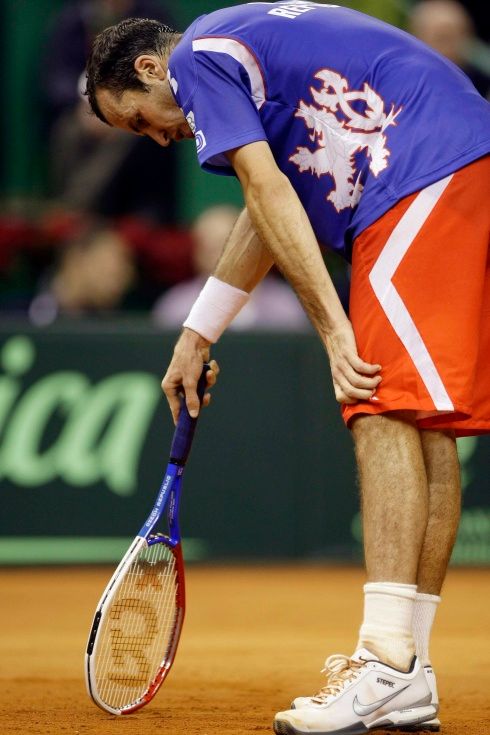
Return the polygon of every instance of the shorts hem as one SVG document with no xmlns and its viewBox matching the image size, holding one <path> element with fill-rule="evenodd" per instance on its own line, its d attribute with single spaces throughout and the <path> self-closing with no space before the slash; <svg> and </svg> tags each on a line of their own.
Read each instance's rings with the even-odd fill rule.
<svg viewBox="0 0 490 735">
<path fill-rule="evenodd" d="M 452 421 L 444 421 L 444 417 L 436 417 L 435 421 L 428 419 L 417 423 L 420 430 L 449 430 L 454 431 L 456 437 L 474 436 L 481 435 L 490 434 L 490 421 L 476 421 L 472 424 L 471 417 L 459 421 L 456 419 Z"/>
<path fill-rule="evenodd" d="M 422 430 L 452 430 L 456 437 L 474 436 L 490 434 L 490 420 L 477 420 L 473 423 L 471 417 L 471 409 L 467 406 L 460 405 L 450 412 L 427 408 L 405 403 L 395 406 L 378 405 L 370 403 L 363 403 L 351 408 L 348 416 L 342 415 L 347 428 L 352 429 L 352 421 L 359 415 L 381 415 L 401 411 L 411 411 L 417 414 L 430 414 L 423 418 L 418 416 L 416 419 L 417 427 Z"/>
<path fill-rule="evenodd" d="M 418 425 L 423 429 L 425 424 L 438 424 L 443 422 L 448 424 L 471 419 L 471 407 L 461 404 L 456 404 L 453 411 L 438 411 L 432 406 L 411 403 L 404 401 L 396 405 L 393 402 L 388 405 L 371 401 L 359 403 L 355 406 L 346 406 L 346 409 L 342 411 L 342 417 L 347 428 L 351 429 L 351 423 L 354 418 L 360 415 L 376 415 L 402 411 L 411 411 L 418 415 L 416 419 Z M 425 417 L 419 416 L 424 413 Z M 490 432 L 490 423 L 488 429 Z"/>
</svg>

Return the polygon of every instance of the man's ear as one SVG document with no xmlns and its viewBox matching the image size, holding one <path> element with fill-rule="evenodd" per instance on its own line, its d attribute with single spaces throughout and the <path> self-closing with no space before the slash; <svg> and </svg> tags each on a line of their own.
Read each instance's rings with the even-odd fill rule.
<svg viewBox="0 0 490 735">
<path fill-rule="evenodd" d="M 159 58 L 153 55 L 140 55 L 135 59 L 134 66 L 137 75 L 141 82 L 145 84 L 166 79 L 166 73 Z"/>
</svg>

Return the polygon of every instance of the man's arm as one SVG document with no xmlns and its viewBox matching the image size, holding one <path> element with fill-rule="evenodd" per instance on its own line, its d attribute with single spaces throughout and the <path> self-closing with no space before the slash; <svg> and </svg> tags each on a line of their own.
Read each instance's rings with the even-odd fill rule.
<svg viewBox="0 0 490 735">
<path fill-rule="evenodd" d="M 270 253 L 258 237 L 252 224 L 246 207 L 241 213 L 223 250 L 214 272 L 215 277 L 235 287 L 250 293 L 269 271 L 274 262 Z"/>
<path fill-rule="evenodd" d="M 257 142 L 237 149 L 229 153 L 229 157 L 242 185 L 249 215 L 256 233 L 267 248 L 276 264 L 293 287 L 317 331 L 329 355 L 336 398 L 340 403 L 352 403 L 370 398 L 381 379 L 377 374 L 381 366 L 368 364 L 359 358 L 351 325 L 344 311 L 325 265 L 309 220 L 297 195 L 287 178 L 278 168 L 267 143 Z"/>
<path fill-rule="evenodd" d="M 240 215 L 227 241 L 214 273 L 216 278 L 237 288 L 250 293 L 263 278 L 272 266 L 273 262 L 271 255 L 257 237 L 246 208 Z M 199 404 L 196 391 L 197 382 L 202 370 L 202 363 L 209 360 L 211 343 L 192 329 L 184 328 L 175 348 L 173 357 L 162 383 L 175 423 L 180 412 L 180 403 L 179 390 L 183 387 L 185 392 L 187 406 L 191 415 L 197 415 Z M 208 373 L 208 388 L 214 384 L 220 369 L 214 359 L 210 364 L 211 369 Z M 203 402 L 206 406 L 210 400 L 210 395 L 206 394 Z"/>
</svg>

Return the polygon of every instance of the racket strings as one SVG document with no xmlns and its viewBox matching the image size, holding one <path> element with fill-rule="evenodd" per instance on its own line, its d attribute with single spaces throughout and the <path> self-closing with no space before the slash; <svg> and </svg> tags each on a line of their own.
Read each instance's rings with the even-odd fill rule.
<svg viewBox="0 0 490 735">
<path fill-rule="evenodd" d="M 126 707 L 141 698 L 145 693 L 171 652 L 178 615 L 177 597 L 178 587 L 178 577 L 176 559 L 170 548 L 163 543 L 157 543 L 148 548 L 144 547 L 132 562 L 120 582 L 102 622 L 95 665 L 95 675 L 99 696 L 108 705 L 117 709 Z"/>
</svg>

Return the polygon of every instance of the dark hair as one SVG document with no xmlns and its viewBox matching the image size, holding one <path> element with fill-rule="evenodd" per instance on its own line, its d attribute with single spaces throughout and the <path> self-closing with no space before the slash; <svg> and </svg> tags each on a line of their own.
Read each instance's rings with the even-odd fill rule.
<svg viewBox="0 0 490 735">
<path fill-rule="evenodd" d="M 148 87 L 140 81 L 134 68 L 134 63 L 137 57 L 143 54 L 157 54 L 163 56 L 167 54 L 177 39 L 178 34 L 167 26 L 155 20 L 136 18 L 131 18 L 122 21 L 115 25 L 107 28 L 95 38 L 87 64 L 86 76 L 87 80 L 85 93 L 88 97 L 92 111 L 103 122 L 108 123 L 97 104 L 96 94 L 97 88 L 105 88 L 118 95 L 129 89 L 148 91 Z"/>
</svg>

